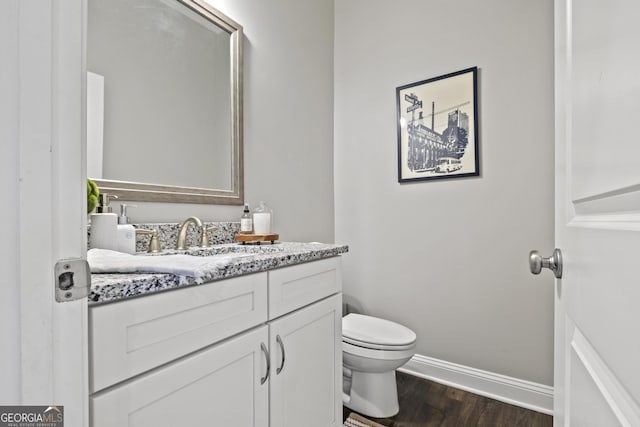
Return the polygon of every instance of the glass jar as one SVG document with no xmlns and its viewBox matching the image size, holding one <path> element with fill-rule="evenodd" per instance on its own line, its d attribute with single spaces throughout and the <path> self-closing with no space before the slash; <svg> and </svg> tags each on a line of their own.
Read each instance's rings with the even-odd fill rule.
<svg viewBox="0 0 640 427">
<path fill-rule="evenodd" d="M 264 201 L 260 201 L 258 207 L 254 210 L 253 217 L 253 222 L 254 234 L 265 235 L 271 234 L 272 214 L 272 210 L 268 207 Z"/>
</svg>

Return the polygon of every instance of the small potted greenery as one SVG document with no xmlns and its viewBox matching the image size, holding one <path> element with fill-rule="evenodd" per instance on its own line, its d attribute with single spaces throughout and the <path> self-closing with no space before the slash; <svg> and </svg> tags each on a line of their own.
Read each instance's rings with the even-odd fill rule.
<svg viewBox="0 0 640 427">
<path fill-rule="evenodd" d="M 98 187 L 94 181 L 90 179 L 87 179 L 87 214 L 91 213 L 97 205 L 99 195 L 99 191 Z"/>
</svg>

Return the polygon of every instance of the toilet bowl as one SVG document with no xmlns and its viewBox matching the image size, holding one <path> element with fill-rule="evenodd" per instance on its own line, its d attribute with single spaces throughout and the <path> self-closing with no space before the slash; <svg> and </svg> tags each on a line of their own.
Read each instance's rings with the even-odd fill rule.
<svg viewBox="0 0 640 427">
<path fill-rule="evenodd" d="M 395 370 L 409 361 L 414 354 L 416 336 L 414 332 L 403 326 L 388 320 L 352 313 L 342 318 L 343 380 L 343 405 L 362 414 L 378 418 L 394 416 L 399 411 Z"/>
</svg>

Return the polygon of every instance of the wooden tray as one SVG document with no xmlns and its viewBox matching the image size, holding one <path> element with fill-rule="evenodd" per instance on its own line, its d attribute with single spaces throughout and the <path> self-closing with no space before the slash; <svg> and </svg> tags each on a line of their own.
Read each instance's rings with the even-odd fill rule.
<svg viewBox="0 0 640 427">
<path fill-rule="evenodd" d="M 235 237 L 236 241 L 244 243 L 256 243 L 260 244 L 262 242 L 271 242 L 272 244 L 279 239 L 279 234 L 241 234 L 237 233 Z"/>
</svg>

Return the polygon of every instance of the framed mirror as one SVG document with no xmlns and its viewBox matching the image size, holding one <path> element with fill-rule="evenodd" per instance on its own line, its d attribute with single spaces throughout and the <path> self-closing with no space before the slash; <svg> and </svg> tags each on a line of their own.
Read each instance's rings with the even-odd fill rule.
<svg viewBox="0 0 640 427">
<path fill-rule="evenodd" d="M 240 25 L 201 0 L 88 0 L 87 33 L 87 175 L 96 181 L 102 191 L 118 195 L 120 200 L 241 205 L 243 200 L 242 95 L 242 57 L 243 31 Z"/>
</svg>

